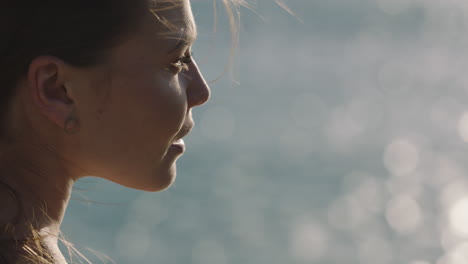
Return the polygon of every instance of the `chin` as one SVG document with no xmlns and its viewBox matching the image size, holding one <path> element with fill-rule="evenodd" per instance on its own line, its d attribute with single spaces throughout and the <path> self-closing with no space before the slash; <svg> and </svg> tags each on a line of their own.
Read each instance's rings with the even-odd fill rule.
<svg viewBox="0 0 468 264">
<path fill-rule="evenodd" d="M 176 165 L 174 164 L 168 169 L 159 171 L 156 175 L 153 175 L 154 179 L 155 180 L 146 185 L 141 188 L 137 188 L 144 191 L 153 192 L 157 192 L 165 190 L 169 188 L 174 182 L 176 178 Z"/>
<path fill-rule="evenodd" d="M 97 176 L 103 178 L 123 186 L 133 189 L 145 191 L 150 192 L 157 192 L 165 190 L 169 188 L 174 182 L 176 178 L 176 174 L 177 170 L 175 161 L 171 163 L 165 163 L 168 165 L 159 166 L 152 170 L 148 171 L 118 173 L 114 174 L 106 174 L 107 177 L 103 176 Z M 102 173 L 97 175 L 103 175 Z M 120 176 L 116 177 L 116 174 Z"/>
</svg>

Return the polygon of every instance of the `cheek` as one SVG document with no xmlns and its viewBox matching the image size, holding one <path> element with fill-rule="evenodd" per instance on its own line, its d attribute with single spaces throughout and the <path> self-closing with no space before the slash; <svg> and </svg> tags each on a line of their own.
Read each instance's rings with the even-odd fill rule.
<svg viewBox="0 0 468 264">
<path fill-rule="evenodd" d="M 182 126 L 187 112 L 187 101 L 185 91 L 181 87 L 175 78 L 170 78 L 163 76 L 157 76 L 146 79 L 149 81 L 141 83 L 143 92 L 138 95 L 140 103 L 141 101 L 142 112 L 148 113 L 147 120 L 153 123 L 155 131 L 159 131 L 162 136 L 166 134 L 172 137 L 175 136 Z"/>
<path fill-rule="evenodd" d="M 180 86 L 176 79 L 159 75 L 141 75 L 141 78 L 130 80 L 129 84 L 123 86 L 124 91 L 120 99 L 120 103 L 125 106 L 119 109 L 124 110 L 121 115 L 126 115 L 127 120 L 131 121 L 133 126 L 140 128 L 140 131 L 136 131 L 136 135 L 158 144 L 162 144 L 162 147 L 166 147 L 169 142 L 178 132 L 182 126 L 187 112 L 187 103 L 185 91 Z"/>
<path fill-rule="evenodd" d="M 187 104 L 185 92 L 179 85 L 177 80 L 165 78 L 161 76 L 152 76 L 139 74 L 133 78 L 125 78 L 115 79 L 103 104 L 99 104 L 87 110 L 87 117 L 84 121 L 80 145 L 82 149 L 85 166 L 98 175 L 112 177 L 116 175 L 147 174 L 146 170 L 151 169 L 160 161 L 164 160 L 167 150 L 182 126 L 187 113 Z M 102 113 L 98 113 L 103 105 Z"/>
</svg>

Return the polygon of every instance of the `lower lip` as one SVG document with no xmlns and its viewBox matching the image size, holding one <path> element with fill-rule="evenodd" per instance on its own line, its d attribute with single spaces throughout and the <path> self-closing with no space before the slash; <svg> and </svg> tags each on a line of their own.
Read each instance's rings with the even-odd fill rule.
<svg viewBox="0 0 468 264">
<path fill-rule="evenodd" d="M 171 145 L 170 144 L 170 149 L 173 151 L 180 153 L 186 152 L 185 151 L 185 144 L 183 140 L 184 139 L 180 139 L 176 141 Z"/>
</svg>

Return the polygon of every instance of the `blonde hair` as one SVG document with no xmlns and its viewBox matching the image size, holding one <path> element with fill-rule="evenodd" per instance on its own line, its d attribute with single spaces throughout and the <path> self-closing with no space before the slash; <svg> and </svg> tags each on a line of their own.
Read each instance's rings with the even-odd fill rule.
<svg viewBox="0 0 468 264">
<path fill-rule="evenodd" d="M 57 237 L 52 233 L 37 230 L 33 224 L 34 219 L 24 223 L 20 224 L 17 215 L 15 223 L 8 223 L 4 226 L 0 228 L 1 234 L 7 237 L 14 237 L 16 229 L 15 224 L 19 228 L 25 227 L 28 237 L 21 239 L 16 239 L 12 238 L 8 239 L 0 239 L 0 247 L 3 251 L 10 252 L 10 254 L 2 255 L 0 253 L 0 259 L 1 263 L 19 263 L 50 264 L 54 264 L 54 258 L 52 254 L 48 249 L 44 241 L 52 236 L 65 245 L 68 251 L 69 259 L 70 263 L 73 263 L 73 258 L 76 258 L 82 263 L 81 259 L 87 263 L 92 264 L 84 255 L 75 248 L 75 246 L 66 239 L 62 231 L 59 231 Z M 41 203 L 40 210 L 44 216 L 48 217 L 44 204 Z M 18 198 L 16 193 L 10 188 L 8 188 L 11 193 Z"/>
</svg>

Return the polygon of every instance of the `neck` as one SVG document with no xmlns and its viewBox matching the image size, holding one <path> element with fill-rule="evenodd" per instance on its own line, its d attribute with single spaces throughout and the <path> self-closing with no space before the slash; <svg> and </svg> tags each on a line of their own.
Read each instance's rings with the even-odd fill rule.
<svg viewBox="0 0 468 264">
<path fill-rule="evenodd" d="M 1 157 L 0 172 L 0 214 L 0 228 L 7 228 L 9 232 L 3 232 L 4 237 L 0 239 L 16 241 L 32 237 L 35 231 L 44 238 L 44 248 L 58 260 L 53 263 L 65 263 L 63 257 L 58 248 L 58 238 L 61 225 L 71 193 L 74 181 L 72 177 L 68 177 L 69 173 L 51 152 L 41 147 L 31 145 L 26 149 L 15 148 L 15 151 L 10 151 Z M 22 158 L 13 153 L 23 153 Z M 28 156 L 23 155 L 28 152 Z"/>
</svg>

